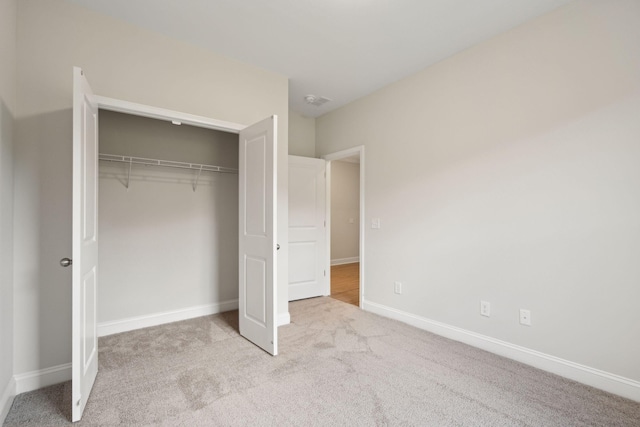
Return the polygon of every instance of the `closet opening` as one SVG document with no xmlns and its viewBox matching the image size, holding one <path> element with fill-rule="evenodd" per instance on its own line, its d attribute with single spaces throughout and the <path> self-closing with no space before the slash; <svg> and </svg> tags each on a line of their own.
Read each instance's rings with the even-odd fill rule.
<svg viewBox="0 0 640 427">
<path fill-rule="evenodd" d="M 100 285 L 97 292 L 98 335 L 102 336 L 237 309 L 238 305 L 239 220 L 238 165 L 239 153 L 238 134 L 102 109 L 99 115 L 99 186 L 98 195 L 99 275 Z"/>
<path fill-rule="evenodd" d="M 72 268 L 72 421 L 80 421 L 98 374 L 99 336 L 224 311 L 225 302 L 238 308 L 238 333 L 243 337 L 271 355 L 277 355 L 277 233 L 277 116 L 273 115 L 247 126 L 95 95 L 81 68 L 73 67 L 72 258 L 63 258 L 60 265 Z M 110 254 L 127 254 L 135 259 L 120 256 L 111 267 L 115 275 L 119 269 L 146 264 L 147 268 L 134 270 L 124 297 L 119 294 L 113 310 L 120 319 L 100 322 L 110 313 L 97 305 L 105 298 L 99 290 L 110 290 L 97 284 L 102 280 L 99 231 L 105 224 L 99 221 L 99 196 L 110 189 L 100 187 L 100 151 L 109 148 L 100 143 L 100 110 L 162 120 L 176 126 L 186 125 L 238 134 L 237 206 L 237 224 L 237 300 L 214 301 L 232 290 L 211 283 L 224 276 L 220 268 L 226 264 L 219 251 L 204 253 L 202 260 L 217 267 L 206 271 L 183 270 L 181 275 L 171 277 L 172 289 L 160 289 L 161 274 L 153 274 L 166 263 L 174 266 L 189 262 L 200 255 L 207 237 L 223 235 L 227 225 L 196 230 L 196 243 L 178 240 L 191 232 L 189 225 L 200 220 L 210 221 L 227 217 L 220 208 L 224 203 L 209 203 L 210 210 L 196 211 L 197 207 L 208 203 L 193 197 L 202 186 L 202 174 L 211 167 L 218 174 L 228 173 L 234 167 L 209 165 L 205 163 L 162 159 L 102 152 L 102 160 L 122 164 L 129 162 L 126 179 L 114 172 L 110 184 L 125 185 L 129 203 L 135 195 L 142 203 L 125 205 L 123 210 L 116 201 L 102 204 L 115 210 L 113 217 L 124 229 L 118 236 L 137 235 L 154 243 L 160 234 L 172 244 L 165 247 L 154 246 L 146 251 L 131 251 L 130 242 L 119 239 L 110 250 L 103 248 L 102 262 Z M 134 157 L 136 166 L 167 168 L 174 172 L 193 172 L 194 166 L 198 169 L 190 197 L 176 192 L 174 198 L 154 190 L 147 193 L 131 192 L 134 182 L 142 188 L 147 184 L 184 185 L 186 179 L 181 176 L 165 176 L 156 171 L 137 178 L 133 171 Z M 180 156 L 190 156 L 199 151 L 185 143 L 168 151 Z M 161 222 L 151 218 L 161 207 L 170 210 Z M 171 132 L 167 126 L 153 134 L 153 140 Z M 158 312 L 158 307 L 171 307 L 179 300 L 181 308 Z M 119 139 L 127 124 L 113 126 Z M 204 305 L 181 307 L 185 302 L 206 301 Z M 197 283 L 208 283 L 205 287 L 190 288 L 197 275 Z M 179 224 L 174 231 L 167 231 L 166 224 Z M 235 240 L 218 239 L 217 247 Z M 134 311 L 151 314 L 123 317 Z M 184 210 L 185 205 L 192 209 L 186 221 Z M 132 149 L 130 142 L 122 145 L 121 149 Z M 236 146 L 230 143 L 221 152 Z M 161 299 L 154 299 L 154 294 L 163 294 Z M 163 145 L 154 142 L 153 149 Z M 97 315 L 102 309 L 103 317 Z"/>
</svg>

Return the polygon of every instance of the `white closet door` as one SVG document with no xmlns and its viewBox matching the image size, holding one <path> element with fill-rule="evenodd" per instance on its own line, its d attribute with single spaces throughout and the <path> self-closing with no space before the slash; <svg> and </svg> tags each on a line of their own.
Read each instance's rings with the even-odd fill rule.
<svg viewBox="0 0 640 427">
<path fill-rule="evenodd" d="M 96 309 L 98 246 L 97 223 L 98 169 L 98 107 L 90 87 L 81 69 L 74 66 L 73 85 L 73 155 L 72 256 L 73 260 L 72 269 L 72 422 L 80 420 L 98 372 L 98 349 Z"/>
<path fill-rule="evenodd" d="M 326 253 L 326 182 L 325 171 L 326 161 L 322 159 L 294 156 L 289 156 L 289 283 L 288 292 L 290 301 L 330 294 L 327 278 Z"/>
<path fill-rule="evenodd" d="M 239 311 L 239 320 L 240 334 L 272 355 L 277 355 L 276 289 L 276 258 L 277 244 L 275 240 L 276 235 L 276 131 L 277 117 L 273 116 L 240 131 L 239 162 Z"/>
</svg>

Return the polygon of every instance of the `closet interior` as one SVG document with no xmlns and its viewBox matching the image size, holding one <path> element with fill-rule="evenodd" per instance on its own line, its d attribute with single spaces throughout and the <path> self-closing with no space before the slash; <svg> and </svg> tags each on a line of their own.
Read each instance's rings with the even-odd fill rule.
<svg viewBox="0 0 640 427">
<path fill-rule="evenodd" d="M 97 298 L 99 334 L 104 335 L 99 326 L 144 317 L 162 316 L 166 313 L 204 311 L 217 307 L 221 311 L 237 306 L 238 288 L 238 138 L 235 134 L 109 111 L 101 110 L 99 116 L 99 282 Z"/>
</svg>

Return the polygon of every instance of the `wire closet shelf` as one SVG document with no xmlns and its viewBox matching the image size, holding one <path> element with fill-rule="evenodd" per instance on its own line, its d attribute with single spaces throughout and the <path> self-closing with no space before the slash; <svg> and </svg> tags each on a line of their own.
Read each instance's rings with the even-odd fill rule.
<svg viewBox="0 0 640 427">
<path fill-rule="evenodd" d="M 203 171 L 208 172 L 213 172 L 234 174 L 238 174 L 238 169 L 220 166 L 173 161 L 147 158 L 128 156 L 99 153 L 98 159 L 102 161 L 124 163 L 129 165 L 127 177 L 126 188 L 129 188 L 131 169 L 133 164 L 148 166 L 154 166 L 193 170 L 197 171 L 197 175 L 193 188 L 194 192 L 197 187 L 200 175 Z"/>
</svg>

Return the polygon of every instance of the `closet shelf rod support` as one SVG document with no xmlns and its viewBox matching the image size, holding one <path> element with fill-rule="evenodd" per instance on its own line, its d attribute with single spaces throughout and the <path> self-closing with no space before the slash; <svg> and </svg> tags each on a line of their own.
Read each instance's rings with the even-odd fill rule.
<svg viewBox="0 0 640 427">
<path fill-rule="evenodd" d="M 126 187 L 127 191 L 129 190 L 130 180 L 131 171 L 132 167 L 132 158 L 130 158 L 129 161 L 129 165 L 127 177 L 127 182 Z"/>
<path fill-rule="evenodd" d="M 198 183 L 202 170 L 202 165 L 198 170 L 198 171 L 195 182 L 193 187 L 193 191 L 195 192 L 197 188 Z"/>
</svg>

